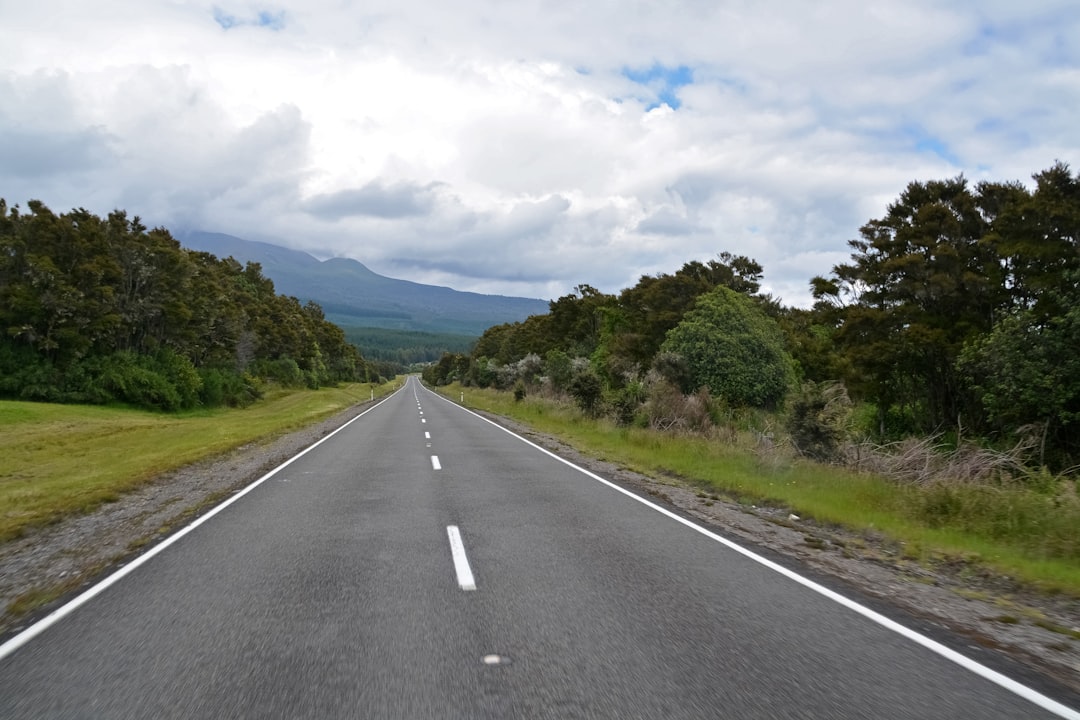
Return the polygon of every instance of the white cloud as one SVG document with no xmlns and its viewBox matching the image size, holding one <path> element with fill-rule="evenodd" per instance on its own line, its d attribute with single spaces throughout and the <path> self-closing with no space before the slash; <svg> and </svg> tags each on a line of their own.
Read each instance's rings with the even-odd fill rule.
<svg viewBox="0 0 1080 720">
<path fill-rule="evenodd" d="M 280 242 L 319 253 L 352 256 L 387 274 L 477 291 L 556 298 L 582 282 L 615 293 L 645 273 L 666 272 L 726 250 L 756 258 L 765 268 L 765 287 L 790 303 L 806 304 L 809 279 L 847 257 L 846 243 L 912 180 L 956 176 L 1021 181 L 1059 159 L 1080 164 L 1074 109 L 1080 100 L 1080 15 L 1073 2 L 856 2 L 636 2 L 604 3 L 389 0 L 352 7 L 333 1 L 96 3 L 47 1 L 5 5 L 0 32 L 0 194 L 12 203 L 39 197 L 57 211 L 80 205 L 101 213 L 120 206 L 154 224 L 207 229 Z"/>
</svg>

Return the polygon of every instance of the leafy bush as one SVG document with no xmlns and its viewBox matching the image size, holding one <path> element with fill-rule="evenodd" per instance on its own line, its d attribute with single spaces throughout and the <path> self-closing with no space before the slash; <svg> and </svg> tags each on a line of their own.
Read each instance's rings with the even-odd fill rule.
<svg viewBox="0 0 1080 720">
<path fill-rule="evenodd" d="M 842 443 L 846 437 L 851 415 L 851 403 L 845 387 L 840 383 L 819 383 L 806 382 L 791 401 L 786 423 L 786 428 L 796 449 L 803 455 L 824 462 L 832 462 L 839 457 Z"/>
<path fill-rule="evenodd" d="M 627 381 L 624 387 L 616 392 L 611 404 L 614 412 L 616 421 L 621 425 L 631 425 L 637 423 L 639 415 L 648 396 L 647 389 L 644 383 L 639 380 Z M 647 424 L 646 420 L 643 424 Z"/>
<path fill-rule="evenodd" d="M 237 407 L 243 407 L 249 405 L 262 395 L 249 378 L 230 370 L 214 368 L 205 368 L 198 371 L 202 382 L 200 393 L 200 403 L 206 407 L 218 407 L 222 406 Z"/>
<path fill-rule="evenodd" d="M 784 348 L 784 338 L 779 326 L 750 298 L 721 286 L 698 298 L 695 308 L 687 313 L 679 324 L 669 332 L 662 349 L 680 355 L 688 365 L 694 387 L 707 386 L 712 394 L 735 406 L 773 408 L 782 401 L 794 377 L 793 362 Z"/>
<path fill-rule="evenodd" d="M 163 349 L 156 354 L 151 361 L 144 361 L 145 365 L 165 379 L 174 388 L 179 399 L 179 408 L 194 408 L 199 402 L 202 380 L 198 372 L 189 359 L 169 349 Z"/>
<path fill-rule="evenodd" d="M 588 367 L 575 373 L 570 383 L 568 390 L 579 406 L 587 415 L 594 416 L 598 413 L 603 393 L 603 384 L 601 379 L 594 370 Z"/>
<path fill-rule="evenodd" d="M 565 352 L 557 349 L 553 349 L 548 351 L 545 357 L 544 364 L 544 370 L 549 378 L 553 387 L 558 390 L 562 390 L 567 388 L 572 378 L 572 371 L 571 360 Z"/>
<path fill-rule="evenodd" d="M 667 351 L 661 351 L 653 358 L 652 369 L 665 380 L 679 388 L 684 393 L 690 393 L 693 389 L 693 377 L 689 365 L 684 357 L 677 352 Z"/>
<path fill-rule="evenodd" d="M 279 384 L 286 387 L 304 387 L 307 383 L 305 376 L 294 359 L 287 357 L 283 357 L 275 360 L 257 360 L 248 367 L 248 371 L 253 375 Z"/>
<path fill-rule="evenodd" d="M 97 380 L 97 385 L 108 392 L 115 400 L 139 406 L 163 410 L 174 410 L 183 408 L 181 394 L 168 379 L 151 367 L 153 363 L 152 359 L 129 352 L 117 352 L 102 361 L 101 373 Z"/>
</svg>

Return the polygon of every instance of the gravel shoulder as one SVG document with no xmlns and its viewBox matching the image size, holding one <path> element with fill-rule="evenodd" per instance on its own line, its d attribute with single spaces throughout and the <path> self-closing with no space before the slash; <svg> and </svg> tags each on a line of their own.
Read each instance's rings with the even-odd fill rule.
<svg viewBox="0 0 1080 720">
<path fill-rule="evenodd" d="M 934 626 L 959 634 L 973 645 L 1006 655 L 1080 694 L 1080 604 L 1079 600 L 1030 593 L 1003 577 L 988 575 L 966 566 L 928 568 L 909 561 L 884 540 L 794 518 L 783 508 L 743 506 L 705 493 L 679 478 L 651 478 L 577 452 L 557 439 L 503 418 L 490 418 L 567 459 L 729 537 L 777 555 L 788 565 L 799 564 Z M 137 555 L 356 416 L 371 403 L 363 403 L 313 426 L 170 472 L 94 512 L 37 530 L 0 547 L 0 641 L 38 619 L 106 573 Z"/>
</svg>

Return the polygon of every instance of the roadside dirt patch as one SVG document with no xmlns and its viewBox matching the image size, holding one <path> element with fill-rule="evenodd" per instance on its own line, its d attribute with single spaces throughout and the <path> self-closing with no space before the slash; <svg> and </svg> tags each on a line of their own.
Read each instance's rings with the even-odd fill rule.
<svg viewBox="0 0 1080 720">
<path fill-rule="evenodd" d="M 706 492 L 677 477 L 651 478 L 582 454 L 556 439 L 503 418 L 489 416 L 493 420 L 597 474 L 694 519 L 728 537 L 782 556 L 855 588 L 867 596 L 967 638 L 971 644 L 1003 653 L 1080 693 L 1080 601 L 1027 592 L 1006 578 L 988 575 L 962 565 L 928 568 L 904 559 L 902 551 L 880 538 L 817 525 L 782 508 L 744 506 Z M 309 428 L 171 472 L 91 514 L 37 530 L 0 547 L 0 639 L 14 633 L 102 575 L 150 547 L 188 522 L 356 416 L 371 403 L 363 403 Z"/>
</svg>

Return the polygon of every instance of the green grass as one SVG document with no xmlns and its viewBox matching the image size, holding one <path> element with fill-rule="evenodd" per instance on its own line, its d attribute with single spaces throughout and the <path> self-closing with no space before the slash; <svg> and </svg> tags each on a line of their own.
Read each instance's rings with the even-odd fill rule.
<svg viewBox="0 0 1080 720">
<path fill-rule="evenodd" d="M 659 479 L 674 475 L 709 492 L 721 494 L 740 503 L 779 506 L 805 518 L 888 541 L 904 559 L 930 564 L 946 563 L 973 575 L 990 572 L 1011 577 L 1035 589 L 1080 597 L 1080 564 L 1077 550 L 1080 522 L 1076 507 L 1031 490 L 1017 488 L 996 490 L 949 488 L 948 515 L 927 511 L 943 501 L 925 489 L 897 484 L 872 475 L 787 457 L 780 452 L 758 452 L 745 434 L 731 442 L 617 426 L 609 421 L 584 418 L 575 407 L 530 397 L 515 403 L 512 394 L 453 385 L 439 390 L 456 401 L 464 389 L 465 405 L 511 418 L 559 438 L 583 452 Z"/>
<path fill-rule="evenodd" d="M 169 414 L 122 408 L 0 401 L 0 543 L 19 536 L 30 528 L 56 522 L 71 515 L 89 512 L 167 471 L 232 450 L 247 443 L 267 441 L 282 434 L 309 425 L 371 397 L 372 386 L 364 383 L 310 391 L 278 391 L 248 408 Z M 374 387 L 377 396 L 390 392 L 392 384 Z"/>
</svg>

